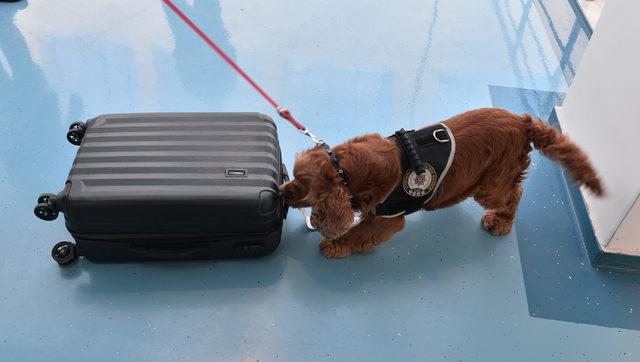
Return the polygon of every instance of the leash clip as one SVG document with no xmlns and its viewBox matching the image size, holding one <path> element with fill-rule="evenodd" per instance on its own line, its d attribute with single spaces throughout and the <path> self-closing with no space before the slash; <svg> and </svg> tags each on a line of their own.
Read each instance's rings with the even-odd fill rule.
<svg viewBox="0 0 640 362">
<path fill-rule="evenodd" d="M 323 147 L 326 146 L 326 142 L 322 139 L 316 136 L 307 129 L 306 128 L 304 129 L 300 129 L 300 132 L 309 137 L 312 141 L 318 145 Z"/>
<path fill-rule="evenodd" d="M 305 127 L 294 120 L 290 112 L 287 108 L 282 106 L 278 106 L 277 109 L 278 114 L 283 118 L 289 121 L 302 133 L 307 136 L 315 143 L 320 146 L 325 145 L 325 141 L 323 139 L 319 138 L 312 133 Z"/>
<path fill-rule="evenodd" d="M 287 108 L 278 105 L 277 110 L 280 116 L 288 120 L 297 127 L 300 132 L 310 138 L 316 145 L 324 150 L 328 155 L 331 161 L 332 166 L 334 167 L 343 185 L 348 185 L 348 177 L 346 172 L 341 167 L 338 159 L 329 146 L 324 140 L 316 136 L 308 129 L 295 121 Z"/>
</svg>

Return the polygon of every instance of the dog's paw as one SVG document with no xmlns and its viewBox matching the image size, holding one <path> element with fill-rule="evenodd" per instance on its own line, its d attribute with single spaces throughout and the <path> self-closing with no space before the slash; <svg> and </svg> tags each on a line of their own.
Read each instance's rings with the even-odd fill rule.
<svg viewBox="0 0 640 362">
<path fill-rule="evenodd" d="M 482 224 L 485 229 L 495 236 L 499 236 L 507 234 L 511 231 L 513 224 L 513 220 L 507 220 L 503 218 L 496 215 L 493 211 L 489 210 L 484 213 L 482 220 Z"/>
<path fill-rule="evenodd" d="M 345 258 L 351 255 L 352 252 L 350 248 L 340 244 L 338 244 L 330 240 L 325 239 L 320 242 L 320 249 L 323 255 L 328 258 Z"/>
</svg>

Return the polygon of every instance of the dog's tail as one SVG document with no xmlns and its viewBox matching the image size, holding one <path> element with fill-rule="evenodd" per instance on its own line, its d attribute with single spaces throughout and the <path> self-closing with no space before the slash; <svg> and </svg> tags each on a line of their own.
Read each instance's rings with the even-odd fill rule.
<svg viewBox="0 0 640 362">
<path fill-rule="evenodd" d="M 584 185 L 593 192 L 596 196 L 603 196 L 605 192 L 602 183 L 585 152 L 581 149 L 566 136 L 538 119 L 534 119 L 531 115 L 526 114 L 521 117 L 526 127 L 527 137 L 533 143 L 534 147 L 553 160 L 559 163 L 568 170 L 571 176 L 578 185 Z"/>
</svg>

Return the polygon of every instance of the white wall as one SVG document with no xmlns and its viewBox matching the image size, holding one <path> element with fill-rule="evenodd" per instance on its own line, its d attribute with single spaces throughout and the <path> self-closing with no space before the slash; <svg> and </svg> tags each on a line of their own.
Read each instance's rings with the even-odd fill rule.
<svg viewBox="0 0 640 362">
<path fill-rule="evenodd" d="M 599 20 L 601 13 L 605 3 L 605 0 L 577 0 L 582 9 L 591 27 L 595 29 Z"/>
<path fill-rule="evenodd" d="M 631 235 L 635 240 L 628 239 L 609 242 L 629 211 L 640 192 L 640 144 L 639 140 L 640 134 L 640 22 L 636 20 L 640 12 L 640 1 L 609 1 L 606 5 L 562 107 L 557 110 L 562 129 L 587 151 L 603 179 L 608 195 L 601 200 L 582 190 L 597 237 L 603 247 L 614 247 L 617 252 L 638 253 L 639 235 Z M 638 224 L 637 214 L 630 214 L 625 223 Z"/>
<path fill-rule="evenodd" d="M 636 255 L 640 255 L 640 196 L 634 204 L 625 217 L 623 221 L 609 242 L 606 247 L 607 251 L 616 253 L 620 253 Z"/>
</svg>

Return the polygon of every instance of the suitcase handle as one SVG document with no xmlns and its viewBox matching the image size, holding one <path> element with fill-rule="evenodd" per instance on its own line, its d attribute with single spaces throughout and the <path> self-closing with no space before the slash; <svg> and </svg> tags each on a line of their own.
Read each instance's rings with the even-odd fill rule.
<svg viewBox="0 0 640 362">
<path fill-rule="evenodd" d="M 130 245 L 130 249 L 137 252 L 145 254 L 161 254 L 182 255 L 186 255 L 195 253 L 208 252 L 209 250 L 209 244 L 188 244 L 183 245 L 172 245 L 174 244 L 166 245 Z"/>
<path fill-rule="evenodd" d="M 289 174 L 285 164 L 283 162 L 282 164 L 282 182 L 283 184 L 289 182 L 290 180 Z M 282 218 L 285 219 L 287 218 L 289 209 L 289 207 L 282 199 Z"/>
</svg>

